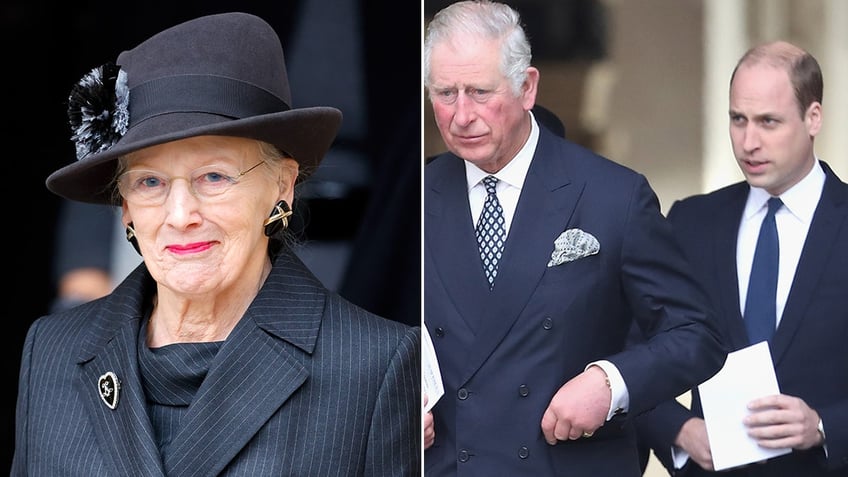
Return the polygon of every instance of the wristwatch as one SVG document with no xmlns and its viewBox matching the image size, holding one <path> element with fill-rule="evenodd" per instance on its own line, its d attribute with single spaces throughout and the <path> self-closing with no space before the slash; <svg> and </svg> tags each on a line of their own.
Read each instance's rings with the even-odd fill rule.
<svg viewBox="0 0 848 477">
<path fill-rule="evenodd" d="M 818 422 L 817 429 L 820 434 L 822 438 L 822 439 L 823 444 L 826 438 L 822 419 L 820 418 Z"/>
</svg>

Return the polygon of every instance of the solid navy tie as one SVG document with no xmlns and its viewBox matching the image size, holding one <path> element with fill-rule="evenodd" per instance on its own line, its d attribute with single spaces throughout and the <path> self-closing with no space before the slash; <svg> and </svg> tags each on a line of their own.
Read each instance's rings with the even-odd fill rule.
<svg viewBox="0 0 848 477">
<path fill-rule="evenodd" d="M 770 339 L 776 329 L 776 292 L 778 275 L 779 253 L 778 236 L 775 219 L 775 213 L 783 204 L 779 198 L 773 197 L 768 200 L 768 210 L 761 226 L 751 270 L 744 314 L 744 320 L 748 335 L 751 344 Z"/>
<path fill-rule="evenodd" d="M 503 210 L 498 200 L 496 193 L 497 178 L 493 176 L 487 176 L 482 181 L 488 193 L 475 231 L 483 267 L 491 290 L 497 273 L 498 262 L 501 257 L 506 237 L 505 222 Z"/>
</svg>

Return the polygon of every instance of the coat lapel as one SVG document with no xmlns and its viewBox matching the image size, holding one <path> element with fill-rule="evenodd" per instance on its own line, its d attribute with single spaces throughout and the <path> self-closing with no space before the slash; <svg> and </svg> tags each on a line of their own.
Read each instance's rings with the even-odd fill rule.
<svg viewBox="0 0 848 477">
<path fill-rule="evenodd" d="M 181 425 L 181 429 L 175 438 L 169 455 L 165 456 L 165 469 L 168 475 L 218 475 L 306 380 L 309 374 L 297 350 L 312 354 L 319 331 L 325 298 L 322 286 L 295 256 L 285 252 L 277 259 L 274 269 L 254 302 L 222 346 Z"/>
<path fill-rule="evenodd" d="M 844 225 L 848 211 L 848 189 L 835 175 L 826 163 L 820 162 L 826 173 L 825 185 L 810 227 L 782 317 L 771 343 L 774 364 L 779 363 L 791 341 L 793 336 L 803 320 L 810 301 L 813 297 L 822 278 L 822 271 L 826 269 L 829 257 L 833 256 L 833 248 L 838 246 L 839 231 Z"/>
<path fill-rule="evenodd" d="M 719 289 L 719 300 L 716 309 L 725 311 L 722 316 L 730 343 L 733 350 L 741 349 L 748 345 L 748 339 L 740 308 L 740 302 L 736 256 L 738 232 L 749 189 L 746 183 L 740 183 L 733 191 L 727 203 L 721 204 L 715 211 L 717 222 L 714 229 L 715 235 L 711 241 L 711 245 L 717 269 L 717 275 L 714 279 Z"/>
<path fill-rule="evenodd" d="M 80 366 L 75 385 L 92 423 L 92 427 L 105 459 L 122 475 L 165 476 L 147 413 L 144 394 L 137 362 L 137 347 L 143 299 L 153 285 L 144 268 L 140 267 L 119 287 L 107 301 L 102 312 L 95 319 L 96 323 L 81 350 L 78 360 Z M 107 371 L 114 373 L 120 383 L 115 409 L 110 409 L 101 398 L 98 382 Z"/>
<path fill-rule="evenodd" d="M 426 186 L 432 191 L 425 202 L 425 225 L 424 230 L 427 246 L 425 252 L 438 271 L 447 293 L 451 295 L 458 311 L 468 327 L 473 330 L 477 330 L 480 311 L 479 304 L 489 301 L 490 293 L 479 255 L 467 192 L 463 161 L 454 155 L 446 165 L 446 170 Z"/>
</svg>

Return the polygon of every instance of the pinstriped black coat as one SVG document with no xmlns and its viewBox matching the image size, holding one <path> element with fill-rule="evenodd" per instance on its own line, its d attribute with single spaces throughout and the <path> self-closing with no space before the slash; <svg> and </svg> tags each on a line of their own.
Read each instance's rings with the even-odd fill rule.
<svg viewBox="0 0 848 477">
<path fill-rule="evenodd" d="M 12 476 L 284 476 L 408 476 L 420 473 L 420 329 L 374 316 L 326 290 L 293 254 L 281 253 L 260 292 L 218 352 L 175 437 L 168 455 L 161 458 L 147 413 L 137 358 L 138 335 L 145 303 L 149 303 L 156 286 L 143 264 L 107 297 L 36 321 L 28 332 L 23 353 L 16 416 L 16 440 Z M 98 378 L 111 370 L 122 383 L 116 409 L 106 407 L 99 394 Z"/>
</svg>

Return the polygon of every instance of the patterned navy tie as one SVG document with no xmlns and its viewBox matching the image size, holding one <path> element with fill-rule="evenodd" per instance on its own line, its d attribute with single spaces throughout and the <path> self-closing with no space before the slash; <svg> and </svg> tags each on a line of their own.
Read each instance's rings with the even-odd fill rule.
<svg viewBox="0 0 848 477">
<path fill-rule="evenodd" d="M 488 194 L 476 228 L 476 236 L 483 267 L 489 283 L 490 291 L 493 287 L 495 278 L 497 274 L 498 262 L 501 258 L 504 244 L 506 238 L 505 221 L 502 207 L 499 202 L 496 193 L 497 178 L 493 176 L 487 176 L 482 180 Z"/>
<path fill-rule="evenodd" d="M 768 200 L 768 211 L 762 223 L 757 243 L 751 270 L 744 314 L 744 321 L 751 344 L 770 339 L 776 329 L 776 292 L 778 275 L 779 253 L 778 235 L 775 220 L 775 213 L 783 204 L 779 198 L 773 197 Z"/>
</svg>

